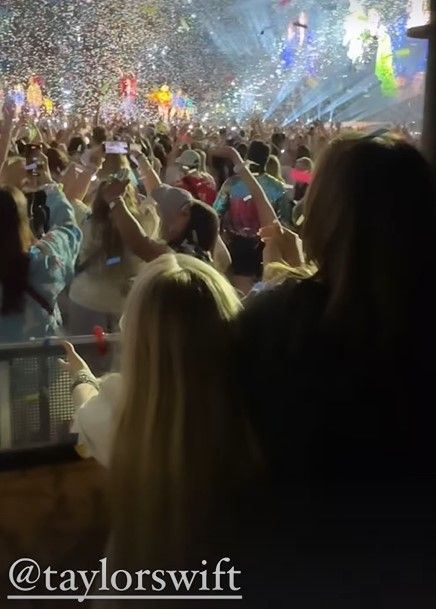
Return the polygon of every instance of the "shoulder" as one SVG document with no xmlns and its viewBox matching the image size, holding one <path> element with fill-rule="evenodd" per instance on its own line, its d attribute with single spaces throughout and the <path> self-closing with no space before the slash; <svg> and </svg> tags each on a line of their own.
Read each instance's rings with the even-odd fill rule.
<svg viewBox="0 0 436 609">
<path fill-rule="evenodd" d="M 84 443 L 92 455 L 101 463 L 105 466 L 109 464 L 111 448 L 112 435 L 120 405 L 120 401 L 122 396 L 121 383 L 121 376 L 118 374 L 112 374 L 101 381 L 99 394 L 89 400 L 78 409 L 75 416 L 73 431 L 79 434 L 80 442 Z"/>
<path fill-rule="evenodd" d="M 240 183 L 241 183 L 241 181 L 239 177 L 235 175 L 230 177 L 229 177 L 224 183 L 222 187 L 224 189 L 229 189 L 234 187 Z"/>
<path fill-rule="evenodd" d="M 282 192 L 286 191 L 288 189 L 286 184 L 274 177 L 268 174 L 263 174 L 262 178 L 261 179 L 262 181 L 268 184 L 268 186 Z"/>
<path fill-rule="evenodd" d="M 270 290 L 262 291 L 248 300 L 239 320 L 242 333 L 255 333 L 259 330 L 268 334 L 276 332 L 280 333 L 280 328 L 296 326 L 303 324 L 305 319 L 319 316 L 326 302 L 325 291 L 319 282 L 312 278 L 299 281 L 292 279 L 288 280 Z"/>
</svg>

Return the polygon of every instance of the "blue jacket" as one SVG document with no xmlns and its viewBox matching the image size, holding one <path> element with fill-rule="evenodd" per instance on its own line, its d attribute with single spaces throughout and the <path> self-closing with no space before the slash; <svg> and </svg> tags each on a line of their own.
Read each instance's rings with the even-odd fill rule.
<svg viewBox="0 0 436 609">
<path fill-rule="evenodd" d="M 0 342 L 16 342 L 27 341 L 30 337 L 37 338 L 55 335 L 62 322 L 60 313 L 57 303 L 57 299 L 62 290 L 73 280 L 75 263 L 79 251 L 82 234 L 76 224 L 73 209 L 62 191 L 56 186 L 48 186 L 47 191 L 47 205 L 50 210 L 50 231 L 30 249 L 29 285 L 55 310 L 51 316 L 44 308 L 29 295 L 25 295 L 25 307 L 23 313 L 0 316 Z M 0 300 L 2 296 L 2 289 L 0 284 Z"/>
</svg>

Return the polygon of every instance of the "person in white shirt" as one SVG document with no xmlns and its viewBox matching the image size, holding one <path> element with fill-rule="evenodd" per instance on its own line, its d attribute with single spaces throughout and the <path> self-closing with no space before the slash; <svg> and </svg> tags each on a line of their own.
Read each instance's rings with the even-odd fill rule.
<svg viewBox="0 0 436 609">
<path fill-rule="evenodd" d="M 121 373 L 99 382 L 69 343 L 65 345 L 67 357 L 63 364 L 71 373 L 73 400 L 77 409 L 73 429 L 78 433 L 81 452 L 94 457 L 110 470 L 113 511 L 111 557 L 125 568 L 133 564 L 153 564 L 161 550 L 175 559 L 185 547 L 187 539 L 196 540 L 193 529 L 205 515 L 209 518 L 235 480 L 239 489 L 246 475 L 257 467 L 248 424 L 239 401 L 232 399 L 226 370 L 233 338 L 234 321 L 241 309 L 241 304 L 234 290 L 224 277 L 210 265 L 185 254 L 164 254 L 146 266 L 132 288 L 121 325 L 122 357 Z"/>
</svg>

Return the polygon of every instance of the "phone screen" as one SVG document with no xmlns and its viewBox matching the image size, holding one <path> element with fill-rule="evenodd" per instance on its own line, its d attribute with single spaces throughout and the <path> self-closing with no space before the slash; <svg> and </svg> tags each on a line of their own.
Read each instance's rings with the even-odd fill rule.
<svg viewBox="0 0 436 609">
<path fill-rule="evenodd" d="M 129 152 L 129 145 L 127 142 L 117 141 L 112 141 L 110 142 L 105 142 L 105 150 L 106 154 L 128 154 Z"/>
</svg>

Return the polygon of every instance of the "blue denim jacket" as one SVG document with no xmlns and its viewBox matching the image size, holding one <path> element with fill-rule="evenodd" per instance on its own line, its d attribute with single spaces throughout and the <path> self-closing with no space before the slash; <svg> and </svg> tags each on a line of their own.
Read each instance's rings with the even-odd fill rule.
<svg viewBox="0 0 436 609">
<path fill-rule="evenodd" d="M 0 316 L 0 342 L 21 342 L 29 339 L 55 335 L 62 322 L 57 300 L 60 293 L 73 279 L 75 262 L 78 254 L 82 235 L 80 230 L 76 225 L 73 208 L 60 188 L 56 186 L 48 186 L 47 191 L 47 205 L 50 210 L 50 231 L 30 249 L 29 285 L 54 308 L 54 312 L 51 316 L 45 309 L 30 296 L 26 295 L 25 307 L 23 313 Z M 0 284 L 0 300 L 2 296 L 2 289 Z"/>
</svg>

